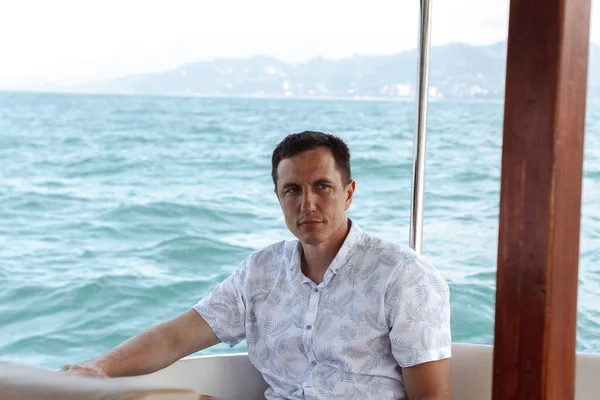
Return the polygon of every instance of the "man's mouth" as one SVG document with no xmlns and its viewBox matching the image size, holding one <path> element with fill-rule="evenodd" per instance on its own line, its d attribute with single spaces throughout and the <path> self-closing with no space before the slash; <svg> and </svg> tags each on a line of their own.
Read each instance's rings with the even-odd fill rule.
<svg viewBox="0 0 600 400">
<path fill-rule="evenodd" d="M 311 226 L 315 225 L 319 223 L 321 223 L 321 221 L 315 220 L 305 220 L 300 223 L 300 225 Z"/>
</svg>

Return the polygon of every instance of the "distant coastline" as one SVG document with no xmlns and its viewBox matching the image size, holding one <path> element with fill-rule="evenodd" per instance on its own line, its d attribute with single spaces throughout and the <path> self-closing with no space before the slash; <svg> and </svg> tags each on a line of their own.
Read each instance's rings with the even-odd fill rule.
<svg viewBox="0 0 600 400">
<path fill-rule="evenodd" d="M 394 55 L 359 55 L 339 60 L 317 58 L 300 64 L 290 64 L 268 56 L 258 56 L 237 59 L 231 58 L 191 63 L 163 72 L 127 76 L 66 87 L 47 85 L 27 88 L 18 91 L 92 94 L 143 95 L 181 97 L 324 100 L 365 101 L 392 101 L 411 102 L 416 98 L 417 68 L 417 51 L 414 49 Z M 429 81 L 429 99 L 433 101 L 456 100 L 490 100 L 503 101 L 505 81 L 506 55 L 506 41 L 486 46 L 476 46 L 460 43 L 453 43 L 432 48 Z M 591 43 L 589 55 L 588 100 L 600 99 L 600 47 Z"/>
<path fill-rule="evenodd" d="M 170 94 L 166 93 L 160 94 L 128 93 L 118 93 L 120 92 L 108 93 L 79 91 L 57 90 L 4 90 L 0 89 L 0 94 L 61 95 L 103 96 L 134 97 L 196 98 L 213 99 L 241 99 L 264 100 L 280 100 L 325 101 L 371 102 L 394 102 L 409 103 L 417 101 L 415 99 L 405 98 L 379 97 L 347 97 L 341 96 L 337 97 L 333 96 L 328 97 L 324 96 L 320 97 L 316 96 L 284 96 L 270 95 L 266 96 L 248 95 L 189 94 L 182 93 Z M 484 102 L 488 103 L 492 102 L 502 102 L 504 98 L 460 98 L 432 99 L 430 97 L 429 102 Z"/>
</svg>

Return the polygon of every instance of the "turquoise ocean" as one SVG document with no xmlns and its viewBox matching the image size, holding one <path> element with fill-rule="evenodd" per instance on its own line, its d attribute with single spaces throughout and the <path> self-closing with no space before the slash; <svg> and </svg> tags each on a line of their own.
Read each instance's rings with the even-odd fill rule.
<svg viewBox="0 0 600 400">
<path fill-rule="evenodd" d="M 271 243 L 293 237 L 286 229 L 270 178 L 270 151 L 286 134 L 306 130 L 319 130 L 339 135 L 349 143 L 357 188 L 350 214 L 365 231 L 407 245 L 410 210 L 414 102 L 150 97 L 56 94 L 0 93 L 0 359 L 52 369 L 98 355 L 137 333 L 186 311 L 236 268 L 249 253 Z M 502 102 L 431 102 L 428 125 L 423 252 L 448 280 L 451 290 L 453 342 L 492 344 L 493 335 L 502 123 Z M 600 353 L 600 105 L 588 105 L 581 241 L 578 329 L 577 350 Z M 232 349 L 219 344 L 204 354 L 246 351 L 244 344 Z"/>
</svg>

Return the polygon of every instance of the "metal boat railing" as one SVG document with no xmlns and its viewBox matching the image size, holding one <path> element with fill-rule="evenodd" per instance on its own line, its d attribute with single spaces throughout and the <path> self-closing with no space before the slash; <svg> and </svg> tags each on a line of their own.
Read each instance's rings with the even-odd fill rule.
<svg viewBox="0 0 600 400">
<path fill-rule="evenodd" d="M 416 101 L 417 107 L 415 125 L 413 148 L 413 171 L 411 205 L 410 237 L 409 242 L 410 247 L 420 254 L 422 249 L 423 214 L 426 141 L 427 117 L 427 110 L 429 90 L 429 66 L 431 26 L 431 0 L 421 0 L 420 13 L 418 59 L 418 84 L 416 94 Z"/>
</svg>

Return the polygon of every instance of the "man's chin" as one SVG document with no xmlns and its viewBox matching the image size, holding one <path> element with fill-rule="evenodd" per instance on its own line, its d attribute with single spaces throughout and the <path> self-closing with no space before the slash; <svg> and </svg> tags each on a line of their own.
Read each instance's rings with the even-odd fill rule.
<svg viewBox="0 0 600 400">
<path fill-rule="evenodd" d="M 321 244 L 323 241 L 316 235 L 302 235 L 299 239 L 303 245 L 308 245 L 312 246 Z"/>
</svg>

